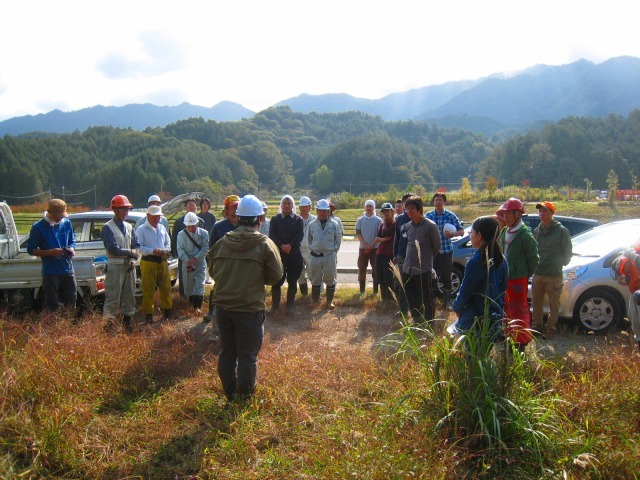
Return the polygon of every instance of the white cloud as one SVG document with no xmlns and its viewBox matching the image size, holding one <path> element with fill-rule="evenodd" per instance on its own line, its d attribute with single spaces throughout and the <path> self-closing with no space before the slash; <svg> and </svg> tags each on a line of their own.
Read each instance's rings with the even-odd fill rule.
<svg viewBox="0 0 640 480">
<path fill-rule="evenodd" d="M 124 52 L 111 52 L 97 61 L 97 70 L 106 77 L 112 79 L 154 76 L 181 69 L 184 65 L 184 52 L 181 45 L 161 32 L 142 32 L 139 37 L 139 49 L 131 48 Z"/>
<path fill-rule="evenodd" d="M 618 55 L 640 56 L 633 2 L 610 0 L 605 4 L 591 0 L 544 0 L 515 2 L 511 0 L 461 0 L 453 2 L 358 0 L 289 0 L 224 2 L 147 0 L 102 2 L 31 0 L 27 2 L 8 0 L 3 7 L 3 24 L 0 39 L 0 120 L 13 116 L 39 113 L 54 105 L 69 109 L 147 101 L 175 104 L 184 101 L 209 107 L 227 99 L 256 111 L 298 94 L 346 93 L 363 98 L 379 98 L 390 93 L 450 81 L 477 78 L 498 72 L 520 70 L 536 64 L 565 64 L 583 57 L 596 63 Z"/>
</svg>

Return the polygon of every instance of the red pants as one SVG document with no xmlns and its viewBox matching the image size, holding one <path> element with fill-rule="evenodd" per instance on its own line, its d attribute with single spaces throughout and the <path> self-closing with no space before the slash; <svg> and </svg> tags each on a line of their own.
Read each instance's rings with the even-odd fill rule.
<svg viewBox="0 0 640 480">
<path fill-rule="evenodd" d="M 509 279 L 505 297 L 504 309 L 506 318 L 505 333 L 511 337 L 515 343 L 527 345 L 532 339 L 531 331 L 529 331 L 531 323 L 531 314 L 527 300 L 528 278 L 525 277 L 516 279 Z"/>
</svg>

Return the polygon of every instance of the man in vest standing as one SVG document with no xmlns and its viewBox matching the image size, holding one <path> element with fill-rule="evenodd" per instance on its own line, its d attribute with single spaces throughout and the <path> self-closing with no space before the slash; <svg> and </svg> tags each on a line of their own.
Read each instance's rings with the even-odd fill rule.
<svg viewBox="0 0 640 480">
<path fill-rule="evenodd" d="M 130 334 L 133 330 L 133 323 L 132 319 L 136 309 L 135 298 L 135 286 L 136 280 L 135 263 L 139 256 L 138 252 L 139 244 L 135 231 L 131 225 L 125 220 L 132 206 L 127 197 L 123 195 L 115 195 L 110 204 L 115 216 L 101 228 L 101 238 L 104 244 L 108 258 L 105 285 L 105 301 L 102 315 L 111 322 L 114 322 L 119 312 L 123 314 L 122 321 L 126 332 Z"/>
</svg>

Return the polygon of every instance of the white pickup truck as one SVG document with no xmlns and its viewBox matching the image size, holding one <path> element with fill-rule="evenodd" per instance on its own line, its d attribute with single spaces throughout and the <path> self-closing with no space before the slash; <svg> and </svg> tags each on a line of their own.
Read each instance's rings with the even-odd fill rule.
<svg viewBox="0 0 640 480">
<path fill-rule="evenodd" d="M 20 312 L 41 306 L 43 297 L 42 290 L 42 262 L 40 258 L 28 255 L 25 251 L 20 251 L 20 240 L 11 210 L 6 202 L 0 202 L 0 308 L 6 308 L 13 312 Z M 105 262 L 95 261 L 93 256 L 86 256 L 79 253 L 73 257 L 73 264 L 76 277 L 78 300 L 80 306 L 89 306 L 95 300 L 104 295 Z"/>
</svg>

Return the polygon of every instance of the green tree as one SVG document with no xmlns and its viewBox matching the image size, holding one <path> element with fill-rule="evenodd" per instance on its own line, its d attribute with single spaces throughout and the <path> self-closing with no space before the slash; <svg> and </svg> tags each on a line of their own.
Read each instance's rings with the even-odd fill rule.
<svg viewBox="0 0 640 480">
<path fill-rule="evenodd" d="M 489 176 L 491 177 L 488 177 L 484 184 L 489 196 L 489 200 L 492 200 L 494 195 L 498 188 L 499 184 L 498 185 L 498 181 L 495 177 Z"/>
<path fill-rule="evenodd" d="M 610 204 L 613 204 L 618 188 L 619 180 L 618 176 L 612 168 L 608 173 L 607 178 L 608 198 Z"/>
<path fill-rule="evenodd" d="M 313 175 L 313 182 L 318 189 L 322 193 L 328 193 L 333 183 L 333 179 L 334 173 L 327 166 L 323 164 Z"/>
<path fill-rule="evenodd" d="M 585 201 L 590 201 L 591 196 L 592 184 L 591 180 L 589 178 L 585 178 L 584 180 L 585 184 Z"/>
<path fill-rule="evenodd" d="M 471 184 L 468 178 L 464 176 L 460 189 L 460 199 L 461 207 L 466 206 L 470 202 L 472 189 Z"/>
</svg>

